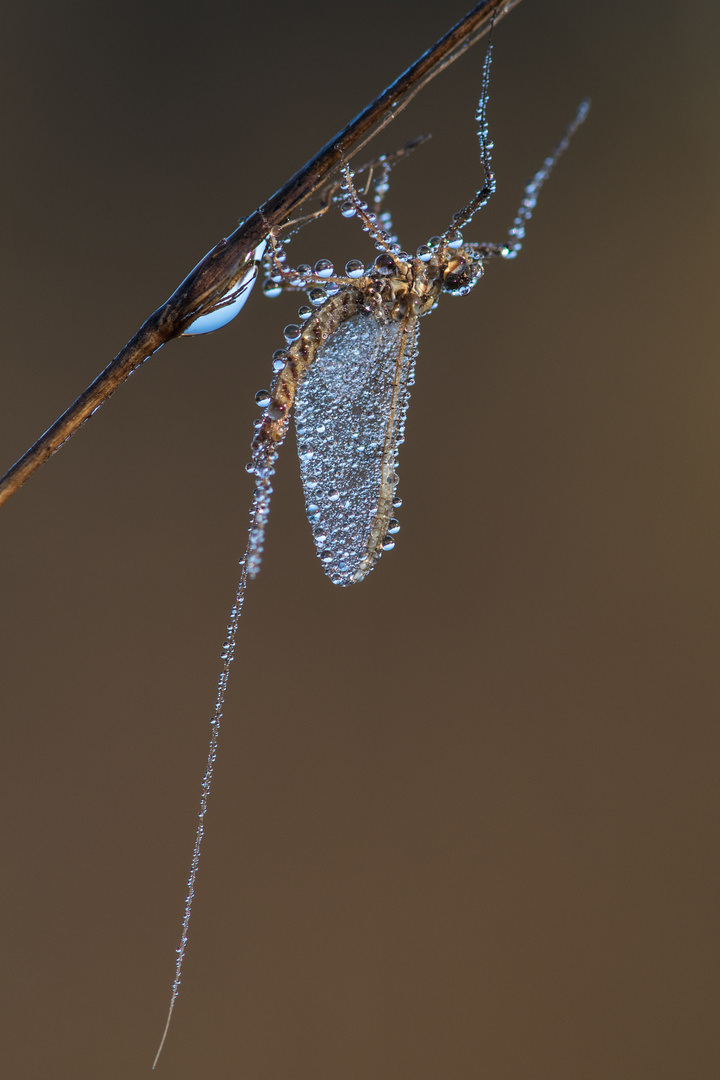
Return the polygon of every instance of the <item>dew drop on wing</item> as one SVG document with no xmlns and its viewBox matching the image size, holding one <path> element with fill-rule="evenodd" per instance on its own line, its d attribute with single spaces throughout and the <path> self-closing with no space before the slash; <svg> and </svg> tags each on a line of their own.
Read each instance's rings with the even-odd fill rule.
<svg viewBox="0 0 720 1080">
<path fill-rule="evenodd" d="M 341 324 L 325 343 L 299 383 L 295 406 L 296 427 L 315 431 L 313 456 L 301 455 L 301 475 L 319 557 L 327 574 L 335 584 L 348 585 L 363 579 L 384 549 L 395 496 L 398 434 L 405 417 L 416 350 L 417 320 L 385 321 L 381 314 L 356 314 Z"/>
</svg>

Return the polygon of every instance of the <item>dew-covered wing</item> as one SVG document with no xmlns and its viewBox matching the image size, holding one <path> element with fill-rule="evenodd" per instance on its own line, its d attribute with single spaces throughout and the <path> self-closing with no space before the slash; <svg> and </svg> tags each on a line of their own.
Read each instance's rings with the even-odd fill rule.
<svg viewBox="0 0 720 1080">
<path fill-rule="evenodd" d="M 357 314 L 343 322 L 327 340 L 301 379 L 295 402 L 295 418 L 306 507 L 320 558 L 333 583 L 347 585 L 364 579 L 383 550 L 394 546 L 388 530 L 395 531 L 393 501 L 398 478 L 395 471 L 398 445 L 402 440 L 410 386 L 413 381 L 418 319 L 414 317 L 384 322 L 381 314 Z"/>
</svg>

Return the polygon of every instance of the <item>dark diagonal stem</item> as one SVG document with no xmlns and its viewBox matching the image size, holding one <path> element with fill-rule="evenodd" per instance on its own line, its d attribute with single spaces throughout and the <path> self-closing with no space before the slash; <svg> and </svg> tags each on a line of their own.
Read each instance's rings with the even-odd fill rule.
<svg viewBox="0 0 720 1080">
<path fill-rule="evenodd" d="M 0 504 L 6 501 L 110 396 L 129 375 L 167 341 L 183 333 L 192 321 L 218 301 L 240 280 L 247 269 L 251 253 L 271 228 L 281 223 L 321 186 L 340 163 L 348 160 L 401 110 L 422 87 L 486 33 L 494 16 L 496 22 L 520 0 L 482 0 L 369 105 L 228 237 L 220 241 L 191 272 L 165 303 L 152 314 L 119 353 L 56 422 L 50 427 L 0 480 Z"/>
</svg>

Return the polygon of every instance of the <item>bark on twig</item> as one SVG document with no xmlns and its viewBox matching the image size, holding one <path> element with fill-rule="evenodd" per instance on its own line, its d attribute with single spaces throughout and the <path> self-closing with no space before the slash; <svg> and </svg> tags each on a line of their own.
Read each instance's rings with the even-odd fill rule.
<svg viewBox="0 0 720 1080">
<path fill-rule="evenodd" d="M 520 0 L 482 0 L 327 144 L 297 173 L 228 237 L 220 241 L 191 272 L 165 303 L 151 315 L 115 358 L 77 399 L 0 480 L 0 505 L 4 502 L 66 441 L 133 371 L 166 342 L 179 335 L 200 315 L 227 293 L 246 271 L 249 255 L 272 227 L 280 224 L 321 186 L 340 163 L 348 160 L 401 111 L 419 90 L 488 31 L 491 21 L 501 19 Z"/>
</svg>

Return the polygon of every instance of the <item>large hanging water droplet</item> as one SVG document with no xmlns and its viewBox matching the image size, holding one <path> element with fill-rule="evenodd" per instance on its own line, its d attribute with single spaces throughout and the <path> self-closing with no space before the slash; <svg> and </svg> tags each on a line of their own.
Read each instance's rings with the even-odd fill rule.
<svg viewBox="0 0 720 1080">
<path fill-rule="evenodd" d="M 315 275 L 322 278 L 328 278 L 334 275 L 334 267 L 332 262 L 326 259 L 321 259 L 316 262 L 314 270 Z"/>
<path fill-rule="evenodd" d="M 237 316 L 247 300 L 257 275 L 258 268 L 257 264 L 262 257 L 266 246 L 266 241 L 262 240 L 252 252 L 253 263 L 242 278 L 230 289 L 221 300 L 228 296 L 235 297 L 231 301 L 216 309 L 198 317 L 182 332 L 187 336 L 197 335 L 212 332 L 225 326 Z"/>
</svg>

